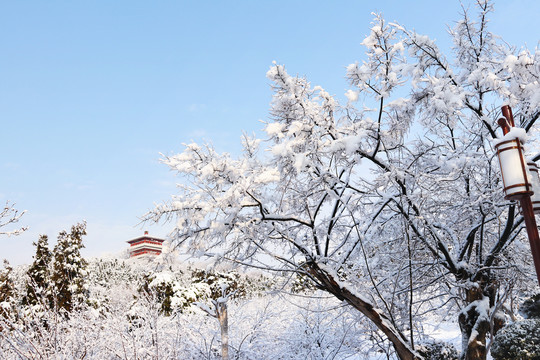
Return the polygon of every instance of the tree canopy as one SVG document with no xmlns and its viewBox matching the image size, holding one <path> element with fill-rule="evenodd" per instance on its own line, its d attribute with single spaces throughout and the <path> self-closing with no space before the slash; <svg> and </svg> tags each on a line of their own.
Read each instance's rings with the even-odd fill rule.
<svg viewBox="0 0 540 360">
<path fill-rule="evenodd" d="M 422 337 L 421 316 L 442 306 L 453 310 L 462 330 L 464 359 L 486 359 L 490 337 L 504 324 L 504 304 L 516 289 L 525 289 L 532 276 L 529 255 L 522 236 L 523 218 L 517 213 L 515 204 L 503 199 L 500 176 L 492 141 L 498 137 L 496 123 L 503 103 L 513 107 L 519 126 L 530 132 L 529 155 L 536 157 L 535 124 L 540 115 L 540 52 L 513 48 L 488 30 L 491 1 L 479 0 L 474 13 L 465 11 L 449 32 L 454 44 L 450 53 L 445 55 L 431 39 L 376 15 L 369 35 L 362 43 L 366 50 L 365 60 L 347 66 L 346 76 L 351 86 L 344 101 L 302 77 L 289 75 L 283 65 L 273 64 L 267 74 L 274 93 L 264 138 L 243 136 L 243 153 L 236 158 L 226 153 L 218 153 L 211 144 L 187 144 L 181 154 L 163 157 L 163 162 L 185 179 L 176 195 L 144 216 L 148 220 L 175 219 L 174 240 L 192 254 L 273 271 L 296 273 L 310 278 L 314 284 L 363 313 L 393 345 L 400 359 L 419 358 L 414 340 Z"/>
</svg>

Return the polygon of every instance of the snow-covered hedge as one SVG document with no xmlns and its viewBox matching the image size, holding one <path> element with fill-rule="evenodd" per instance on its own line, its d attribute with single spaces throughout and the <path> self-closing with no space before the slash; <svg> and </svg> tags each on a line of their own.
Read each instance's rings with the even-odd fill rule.
<svg viewBox="0 0 540 360">
<path fill-rule="evenodd" d="M 451 344 L 440 341 L 430 341 L 422 344 L 418 346 L 418 352 L 423 356 L 425 360 L 459 360 L 459 354 L 455 347 Z"/>
<path fill-rule="evenodd" d="M 522 316 L 527 319 L 534 319 L 532 318 L 540 319 L 540 293 L 539 293 L 524 301 L 524 302 L 521 306 L 519 311 Z"/>
<path fill-rule="evenodd" d="M 540 359 L 540 319 L 528 319 L 512 323 L 506 326 L 498 332 L 493 341 L 493 345 L 491 349 L 491 355 L 496 360 L 527 360 Z"/>
</svg>

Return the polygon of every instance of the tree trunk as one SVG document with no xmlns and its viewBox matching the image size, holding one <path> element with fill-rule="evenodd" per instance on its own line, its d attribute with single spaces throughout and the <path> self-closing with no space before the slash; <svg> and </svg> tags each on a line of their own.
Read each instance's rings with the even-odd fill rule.
<svg viewBox="0 0 540 360">
<path fill-rule="evenodd" d="M 458 318 L 462 337 L 462 360 L 486 360 L 487 356 L 487 350 L 486 341 L 491 331 L 490 316 L 489 311 L 493 305 L 489 295 L 485 295 L 481 285 L 467 289 L 466 296 L 466 301 L 468 306 L 461 311 Z M 494 332 L 498 331 L 504 324 L 502 321 L 496 319 L 493 328 Z"/>
<path fill-rule="evenodd" d="M 459 322 L 462 335 L 462 360 L 485 360 L 487 357 L 486 340 L 486 336 L 489 331 L 489 319 L 484 318 L 479 312 L 477 308 L 474 304 L 470 304 L 459 316 Z"/>
<path fill-rule="evenodd" d="M 229 358 L 228 352 L 229 348 L 228 343 L 229 336 L 228 335 L 228 319 L 227 304 L 224 302 L 218 302 L 216 305 L 216 311 L 218 320 L 220 324 L 221 333 L 221 337 L 222 359 L 224 360 L 228 360 Z"/>
<path fill-rule="evenodd" d="M 329 292 L 341 300 L 346 302 L 359 311 L 372 321 L 387 337 L 394 347 L 397 354 L 401 360 L 419 360 L 423 358 L 412 349 L 407 339 L 399 330 L 395 328 L 390 319 L 377 309 L 367 300 L 360 295 L 354 293 L 336 281 L 333 276 L 323 269 L 315 262 L 308 262 L 306 268 L 310 273 L 320 284 L 322 289 Z"/>
</svg>

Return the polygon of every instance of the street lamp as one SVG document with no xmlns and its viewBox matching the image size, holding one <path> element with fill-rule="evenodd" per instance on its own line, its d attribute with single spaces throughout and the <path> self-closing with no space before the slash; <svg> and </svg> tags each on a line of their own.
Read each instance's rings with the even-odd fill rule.
<svg viewBox="0 0 540 360">
<path fill-rule="evenodd" d="M 532 204 L 533 206 L 533 210 L 535 214 L 540 214 L 540 179 L 539 168 L 535 162 L 529 161 L 527 164 L 531 178 L 532 186 L 534 194 L 531 197 Z"/>
<path fill-rule="evenodd" d="M 499 118 L 498 123 L 503 131 L 504 137 L 495 146 L 498 156 L 502 175 L 505 194 L 505 198 L 509 200 L 519 200 L 527 231 L 538 281 L 540 285 L 540 239 L 535 218 L 535 213 L 531 196 L 536 193 L 534 197 L 534 201 L 540 201 L 540 181 L 538 177 L 538 167 L 533 163 L 529 165 L 526 161 L 524 155 L 523 146 L 525 130 L 521 129 L 515 127 L 512 112 L 510 106 L 506 105 L 502 107 L 502 111 L 504 118 Z M 540 203 L 537 204 L 538 210 L 540 212 Z M 533 171 L 532 177 L 529 168 Z"/>
<path fill-rule="evenodd" d="M 533 192 L 532 178 L 528 170 L 528 165 L 525 159 L 523 144 L 520 138 L 512 136 L 518 132 L 510 130 L 505 133 L 505 136 L 502 141 L 498 142 L 495 146 L 499 160 L 503 183 L 503 187 L 505 194 L 505 199 L 510 200 L 519 200 L 525 196 L 531 196 Z M 503 133 L 505 128 L 503 126 Z"/>
</svg>

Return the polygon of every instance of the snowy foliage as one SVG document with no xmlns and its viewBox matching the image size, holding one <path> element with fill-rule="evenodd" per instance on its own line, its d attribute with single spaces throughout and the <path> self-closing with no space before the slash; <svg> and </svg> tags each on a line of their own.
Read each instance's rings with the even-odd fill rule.
<svg viewBox="0 0 540 360">
<path fill-rule="evenodd" d="M 26 293 L 23 299 L 23 304 L 26 305 L 35 306 L 39 304 L 41 299 L 48 295 L 50 275 L 50 269 L 52 254 L 49 250 L 48 245 L 48 237 L 45 235 L 41 235 L 37 243 L 33 243 L 36 247 L 36 253 L 34 257 L 34 260 L 27 272 L 28 279 L 27 277 Z"/>
<path fill-rule="evenodd" d="M 53 259 L 50 279 L 51 285 L 49 296 L 50 302 L 54 306 L 69 312 L 86 299 L 85 298 L 86 287 L 84 283 L 87 275 L 86 268 L 86 262 L 82 257 L 80 252 L 83 247 L 83 236 L 86 235 L 86 223 L 80 223 L 72 226 L 70 234 L 63 230 L 58 236 L 58 240 L 53 252 Z"/>
<path fill-rule="evenodd" d="M 224 276 L 243 286 L 244 290 L 235 292 L 235 297 L 228 300 L 229 350 L 230 357 L 236 359 L 326 359 L 330 356 L 336 359 L 344 359 L 354 355 L 359 359 L 377 359 L 377 349 L 366 347 L 366 339 L 374 333 L 372 329 L 364 327 L 355 314 L 335 300 L 314 292 L 308 297 L 275 292 L 265 285 L 285 281 L 279 277 L 270 282 L 259 274 L 242 274 L 196 268 L 177 263 L 169 264 L 165 269 L 159 265 L 159 261 L 145 261 L 141 259 L 97 259 L 89 261 L 87 282 L 89 305 L 80 305 L 69 317 L 60 316 L 55 308 L 46 308 L 38 316 L 21 308 L 18 315 L 0 320 L 0 326 L 6 330 L 0 331 L 0 359 L 70 358 L 107 359 L 111 358 L 134 359 L 146 358 L 167 359 L 220 359 L 220 331 L 218 322 L 196 306 L 166 314 L 162 311 L 162 298 L 138 291 L 146 283 L 151 287 L 170 283 L 181 293 L 199 283 L 209 290 Z M 155 273 L 151 284 L 147 282 L 151 273 Z M 212 296 L 210 291 L 205 295 Z"/>
<path fill-rule="evenodd" d="M 519 309 L 519 313 L 526 319 L 540 319 L 540 293 L 525 300 Z"/>
<path fill-rule="evenodd" d="M 532 360 L 540 358 L 540 319 L 529 319 L 509 324 L 498 332 L 493 341 L 493 345 L 491 349 L 491 355 L 496 360 Z"/>
<path fill-rule="evenodd" d="M 12 273 L 13 269 L 7 261 L 8 260 L 4 260 L 4 266 L 0 273 L 0 318 L 9 317 L 13 312 L 16 305 L 15 297 L 16 295 L 15 287 Z M 3 328 L 0 326 L 0 330 Z"/>
<path fill-rule="evenodd" d="M 365 59 L 347 66 L 346 77 L 350 85 L 343 101 L 320 86 L 314 86 L 304 77 L 290 75 L 284 65 L 273 63 L 266 75 L 273 89 L 270 115 L 261 138 L 244 136 L 241 156 L 220 153 L 210 144 L 186 144 L 183 153 L 164 157 L 162 162 L 183 177 L 178 193 L 146 215 L 147 221 L 174 220 L 173 243 L 196 258 L 211 259 L 215 266 L 227 264 L 265 270 L 274 280 L 252 279 L 230 271 L 179 268 L 172 258 L 99 261 L 86 267 L 80 253 L 83 224 L 60 234 L 51 267 L 51 306 L 12 306 L 1 320 L 0 344 L 1 358 L 119 358 L 216 359 L 223 355 L 239 359 L 271 359 L 382 358 L 388 359 L 455 358 L 453 347 L 441 344 L 417 345 L 430 336 L 424 324 L 449 319 L 460 327 L 463 360 L 486 359 L 490 345 L 496 355 L 505 340 L 518 339 L 500 330 L 514 316 L 512 306 L 519 295 L 527 292 L 534 280 L 528 243 L 524 241 L 523 220 L 514 203 L 504 200 L 494 144 L 500 136 L 495 129 L 501 104 L 511 104 L 530 156 L 539 158 L 538 136 L 535 126 L 540 116 L 540 51 L 516 50 L 488 31 L 491 1 L 477 0 L 474 15 L 467 11 L 449 32 L 454 44 L 450 54 L 444 54 L 433 40 L 377 15 L 364 42 Z M 17 293 L 1 304 L 22 304 L 22 295 Z M 520 328 L 517 321 L 505 329 Z"/>
<path fill-rule="evenodd" d="M 427 342 L 420 345 L 418 351 L 423 356 L 425 360 L 459 360 L 459 354 L 455 347 L 451 344 L 446 343 L 439 341 L 433 341 L 431 342 Z"/>
<path fill-rule="evenodd" d="M 486 359 L 489 340 L 506 322 L 502 309 L 534 279 L 527 242 L 523 242 L 523 220 L 513 203 L 503 200 L 499 170 L 493 147 L 500 105 L 511 104 L 516 115 L 516 125 L 529 132 L 528 151 L 532 157 L 539 149 L 533 127 L 540 116 L 539 50 L 518 52 L 488 30 L 489 15 L 493 8 L 490 1 L 478 0 L 474 14 L 467 11 L 449 32 L 454 44 L 451 54 L 444 54 L 433 40 L 376 15 L 368 37 L 362 43 L 366 50 L 365 60 L 347 66 L 346 76 L 350 84 L 345 104 L 320 86 L 312 86 L 306 78 L 290 75 L 283 65 L 273 64 L 267 73 L 274 93 L 265 138 L 243 138 L 244 152 L 237 158 L 217 152 L 211 144 L 186 144 L 183 153 L 164 157 L 163 162 L 184 178 L 177 194 L 145 215 L 148 221 L 175 220 L 174 241 L 193 255 L 286 273 L 297 273 L 366 316 L 392 344 L 401 358 L 417 357 L 411 346 L 415 337 L 422 338 L 422 318 L 441 307 L 461 323 L 463 356 L 468 359 Z"/>
</svg>

